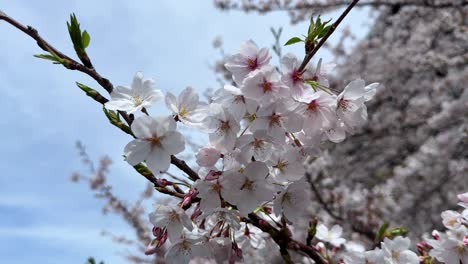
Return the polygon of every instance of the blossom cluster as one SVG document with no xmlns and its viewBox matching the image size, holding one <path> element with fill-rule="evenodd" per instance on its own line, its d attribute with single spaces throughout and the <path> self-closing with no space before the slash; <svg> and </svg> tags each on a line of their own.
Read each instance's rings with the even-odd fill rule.
<svg viewBox="0 0 468 264">
<path fill-rule="evenodd" d="M 155 238 L 148 248 L 148 254 L 163 245 L 168 237 L 172 245 L 166 255 L 167 262 L 184 263 L 195 257 L 215 258 L 218 262 L 239 260 L 249 248 L 267 249 L 272 242 L 266 233 L 242 220 L 254 212 L 264 215 L 273 224 L 281 223 L 292 226 L 305 216 L 305 209 L 311 199 L 304 161 L 320 156 L 320 146 L 324 141 L 341 142 L 367 119 L 367 109 L 365 103 L 376 93 L 377 83 L 366 85 L 362 79 L 353 80 L 338 94 L 330 87 L 327 77 L 335 65 L 318 63 L 316 67 L 304 67 L 292 53 L 281 58 L 281 68 L 270 65 L 271 55 L 267 48 L 259 48 L 252 40 L 241 44 L 240 52 L 228 58 L 225 66 L 232 74 L 233 82 L 216 91 L 209 102 L 202 102 L 193 88 L 186 88 L 177 97 L 168 91 L 165 97 L 166 107 L 173 113 L 168 116 L 155 116 L 143 115 L 136 117 L 130 127 L 135 137 L 124 149 L 126 160 L 134 166 L 144 162 L 154 175 L 158 175 L 169 170 L 172 155 L 180 154 L 185 148 L 184 138 L 177 128 L 177 122 L 207 134 L 210 142 L 198 151 L 195 156 L 200 178 L 193 183 L 181 204 L 175 206 L 155 205 L 155 210 L 150 216 Z M 164 97 L 162 92 L 151 88 L 152 80 L 144 79 L 142 73 L 137 73 L 130 88 L 118 86 L 111 94 L 112 100 L 104 106 L 110 110 L 119 110 L 136 114 Z M 339 248 L 345 241 L 337 233 L 341 234 L 341 227 L 333 227 L 330 231 L 323 225 L 318 225 L 316 238 Z"/>
<path fill-rule="evenodd" d="M 344 263 L 348 264 L 375 264 L 379 263 L 402 264 L 433 263 L 434 258 L 441 263 L 452 264 L 468 263 L 468 193 L 458 195 L 460 206 L 464 208 L 461 213 L 457 211 L 451 210 L 444 211 L 441 215 L 443 224 L 448 230 L 443 233 L 436 231 L 432 231 L 432 237 L 428 238 L 417 244 L 417 250 L 420 256 L 410 250 L 410 239 L 399 236 L 391 240 L 386 237 L 381 244 L 381 248 L 365 251 L 361 248 L 352 250 L 345 255 L 344 259 Z"/>
</svg>

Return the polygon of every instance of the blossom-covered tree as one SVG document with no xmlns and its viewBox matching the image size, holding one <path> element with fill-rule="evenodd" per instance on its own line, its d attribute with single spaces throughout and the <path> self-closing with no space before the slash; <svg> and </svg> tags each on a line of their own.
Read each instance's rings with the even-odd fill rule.
<svg viewBox="0 0 468 264">
<path fill-rule="evenodd" d="M 169 115 L 153 116 L 146 110 L 164 96 L 160 91 L 151 89 L 152 80 L 143 80 L 143 73 L 137 72 L 130 89 L 120 86 L 116 88 L 95 70 L 86 51 L 90 41 L 89 33 L 81 30 L 74 14 L 68 26 L 70 35 L 80 62 L 62 53 L 44 40 L 34 28 L 25 26 L 1 12 L 0 18 L 32 37 L 47 54 L 41 54 L 36 57 L 50 60 L 67 68 L 85 73 L 98 82 L 111 96 L 110 100 L 94 89 L 82 84 L 77 84 L 87 95 L 104 106 L 104 113 L 112 124 L 133 138 L 123 149 L 125 160 L 150 182 L 158 192 L 172 196 L 177 202 L 166 204 L 157 203 L 149 215 L 153 236 L 146 249 L 145 254 L 155 254 L 164 245 L 168 246 L 164 258 L 167 263 L 186 263 L 193 261 L 225 263 L 246 262 L 270 262 L 279 255 L 285 263 L 430 263 L 438 261 L 450 264 L 466 263 L 468 259 L 467 216 L 467 193 L 457 196 L 464 211 L 446 211 L 442 215 L 446 232 L 433 234 L 418 245 L 418 254 L 412 249 L 404 227 L 390 228 L 387 222 L 376 232 L 357 216 L 337 215 L 332 207 L 344 205 L 324 200 L 319 192 L 338 193 L 334 188 L 343 188 L 343 192 L 357 190 L 346 189 L 343 183 L 331 177 L 324 177 L 323 170 L 317 165 L 325 161 L 322 150 L 329 144 L 340 143 L 362 126 L 368 115 L 365 103 L 372 100 L 379 88 L 378 83 L 366 84 L 360 77 L 348 82 L 337 93 L 323 72 L 321 59 L 314 70 L 309 62 L 359 0 L 353 0 L 335 22 L 323 21 L 318 17 L 312 20 L 304 38 L 292 37 L 285 45 L 304 42 L 305 54 L 301 61 L 289 54 L 281 58 L 282 66 L 270 65 L 270 50 L 258 47 L 253 40 L 246 41 L 238 52 L 226 59 L 225 67 L 232 77 L 232 82 L 217 90 L 207 102 L 201 102 L 189 87 L 177 97 L 169 92 L 166 97 Z M 178 131 L 178 122 L 208 135 L 208 143 L 195 155 L 198 167 L 175 156 L 185 150 L 185 136 Z M 325 209 L 329 216 L 367 238 L 347 237 L 340 225 L 330 227 L 325 215 L 319 214 L 320 208 Z M 179 170 L 184 178 L 181 182 L 164 179 L 171 165 Z M 106 191 L 101 176 L 94 185 L 109 197 L 113 195 Z M 357 211 L 365 218 L 375 213 L 372 208 Z M 311 191 L 318 200 L 309 205 L 303 202 L 311 201 Z M 352 198 L 356 195 L 344 193 L 342 197 Z M 363 201 L 358 198 L 350 204 Z"/>
</svg>

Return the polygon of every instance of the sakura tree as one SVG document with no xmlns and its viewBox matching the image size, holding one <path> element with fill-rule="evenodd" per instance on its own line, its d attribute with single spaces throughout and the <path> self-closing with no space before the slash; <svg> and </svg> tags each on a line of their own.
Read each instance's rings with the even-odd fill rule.
<svg viewBox="0 0 468 264">
<path fill-rule="evenodd" d="M 431 263 L 435 260 L 449 264 L 468 263 L 467 220 L 467 193 L 459 196 L 464 212 L 448 211 L 441 214 L 448 231 L 442 234 L 436 233 L 418 246 L 418 254 L 410 249 L 410 240 L 404 237 L 405 228 L 390 228 L 385 223 L 375 235 L 375 241 L 365 249 L 365 244 L 343 236 L 343 228 L 338 225 L 329 227 L 306 210 L 311 199 L 310 189 L 314 187 L 314 179 L 306 166 L 321 157 L 321 147 L 327 142 L 340 143 L 368 120 L 366 102 L 371 101 L 378 89 L 378 83 L 367 84 L 361 79 L 352 80 L 336 93 L 326 77 L 333 65 L 320 61 L 312 67 L 309 62 L 359 0 L 354 0 L 335 22 L 321 20 L 320 16 L 313 18 L 304 38 L 293 37 L 285 45 L 304 43 L 305 53 L 302 61 L 292 54 L 283 55 L 278 66 L 270 65 L 271 53 L 267 48 L 258 47 L 252 39 L 243 43 L 238 52 L 228 58 L 225 66 L 232 76 L 232 82 L 219 89 L 204 103 L 192 88 L 187 88 L 178 96 L 154 89 L 152 80 L 137 71 L 130 86 L 115 86 L 96 71 L 86 51 L 91 39 L 87 31 L 82 31 L 76 17 L 72 15 L 68 27 L 79 61 L 64 54 L 45 41 L 34 28 L 25 26 L 1 12 L 0 18 L 33 38 L 47 54 L 39 54 L 38 58 L 50 60 L 67 68 L 85 73 L 99 83 L 110 95 L 110 100 L 94 89 L 78 82 L 78 87 L 94 100 L 103 105 L 103 111 L 112 124 L 133 138 L 122 149 L 126 161 L 162 194 L 172 196 L 175 202 L 167 204 L 155 203 L 153 212 L 149 214 L 153 237 L 146 250 L 146 254 L 154 254 L 164 245 L 169 245 L 164 257 L 167 263 L 207 262 L 232 263 L 243 261 L 250 263 L 268 263 L 279 255 L 285 263 Z M 196 164 L 191 164 L 175 156 L 185 151 L 186 140 L 179 127 L 185 126 L 207 135 L 208 143 L 191 156 L 196 159 Z M 172 165 L 186 177 L 182 182 L 164 179 Z M 167 105 L 168 114 L 150 115 L 148 109 L 158 103 Z M 372 232 L 360 229 L 361 233 Z"/>
</svg>

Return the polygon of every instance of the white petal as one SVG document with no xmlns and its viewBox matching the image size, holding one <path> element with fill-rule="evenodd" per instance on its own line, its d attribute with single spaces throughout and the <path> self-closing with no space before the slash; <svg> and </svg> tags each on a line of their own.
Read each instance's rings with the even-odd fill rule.
<svg viewBox="0 0 468 264">
<path fill-rule="evenodd" d="M 171 154 L 171 155 L 180 153 L 181 152 L 185 149 L 185 143 L 184 138 L 182 134 L 176 131 L 171 132 L 167 133 L 161 138 L 161 143 L 167 153 Z"/>
<path fill-rule="evenodd" d="M 151 151 L 151 143 L 147 141 L 139 139 L 135 139 L 130 142 L 125 146 L 124 153 L 126 157 L 127 162 L 134 166 L 141 162 L 143 162 L 147 157 Z"/>
<path fill-rule="evenodd" d="M 163 149 L 159 147 L 153 147 L 152 151 L 151 151 L 146 160 L 146 164 L 147 164 L 149 169 L 155 174 L 160 174 L 160 172 L 167 171 L 170 165 L 170 154 L 168 153 Z"/>
<path fill-rule="evenodd" d="M 105 104 L 105 108 L 109 110 L 114 110 L 114 111 L 118 110 L 128 112 L 134 112 L 135 106 L 133 102 L 134 101 L 123 99 L 121 100 L 113 100 L 106 103 Z"/>
<path fill-rule="evenodd" d="M 131 129 L 135 136 L 140 139 L 148 139 L 152 137 L 155 124 L 155 122 L 152 117 L 146 116 L 141 116 L 134 120 L 131 126 Z"/>
</svg>

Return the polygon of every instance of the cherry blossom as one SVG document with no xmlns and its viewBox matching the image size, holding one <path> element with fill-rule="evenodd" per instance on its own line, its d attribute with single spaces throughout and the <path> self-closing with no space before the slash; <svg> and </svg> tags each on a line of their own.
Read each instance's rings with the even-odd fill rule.
<svg viewBox="0 0 468 264">
<path fill-rule="evenodd" d="M 155 227 L 164 228 L 167 230 L 168 236 L 171 242 L 177 241 L 181 235 L 184 228 L 187 228 L 190 232 L 193 228 L 192 222 L 186 214 L 184 210 L 177 206 L 167 206 L 160 204 L 155 204 L 154 207 L 155 211 L 149 214 L 149 220 Z"/>
<path fill-rule="evenodd" d="M 135 134 L 136 138 L 126 145 L 124 151 L 127 161 L 132 165 L 136 165 L 141 162 L 145 161 L 151 171 L 156 174 L 166 171 L 169 167 L 170 163 L 170 156 L 182 152 L 185 148 L 185 142 L 181 133 L 176 131 L 176 123 L 171 116 L 166 117 L 164 116 L 153 117 L 145 116 L 141 116 L 134 121 L 131 126 L 132 132 Z"/>
<path fill-rule="evenodd" d="M 226 62 L 225 66 L 233 75 L 233 79 L 238 85 L 242 84 L 245 77 L 251 72 L 261 68 L 269 63 L 271 56 L 267 48 L 258 49 L 257 45 L 251 40 L 249 40 L 241 45 L 240 49 L 240 53 L 235 54 L 229 57 Z"/>
<path fill-rule="evenodd" d="M 159 90 L 153 90 L 152 88 L 153 80 L 149 79 L 143 79 L 143 75 L 142 72 L 137 72 L 134 78 L 132 83 L 131 88 L 120 86 L 115 87 L 111 94 L 111 101 L 107 102 L 104 106 L 109 110 L 119 110 L 131 113 L 137 112 L 145 108 L 151 107 L 154 103 L 163 98 L 163 93 Z"/>
<path fill-rule="evenodd" d="M 196 154 L 196 161 L 199 166 L 206 167 L 213 167 L 216 163 L 221 157 L 221 152 L 216 148 L 212 146 L 207 146 L 205 147 L 200 149 Z"/>
<path fill-rule="evenodd" d="M 186 234 L 180 238 L 181 239 L 174 243 L 168 249 L 165 255 L 165 259 L 166 263 L 172 263 L 176 264 L 183 263 L 189 263 L 189 261 L 198 257 L 206 258 L 210 258 L 212 254 L 211 254 L 210 250 L 207 245 L 203 243 L 203 239 L 190 234 Z"/>
<path fill-rule="evenodd" d="M 304 188 L 309 184 L 303 179 L 298 181 L 294 182 L 289 185 L 282 191 L 276 196 L 274 203 L 274 211 L 277 216 L 283 215 L 289 221 L 294 223 L 304 218 L 306 214 L 306 209 L 311 199 L 311 195 L 308 188 Z"/>
<path fill-rule="evenodd" d="M 415 253 L 408 249 L 410 245 L 410 241 L 408 238 L 404 238 L 400 236 L 392 239 L 385 238 L 382 243 L 382 250 L 384 259 L 384 263 L 389 264 L 419 264 L 419 258 Z"/>
<path fill-rule="evenodd" d="M 311 89 L 311 86 L 303 81 L 306 79 L 303 75 L 299 70 L 300 63 L 296 56 L 288 52 L 281 60 L 281 66 L 283 73 L 282 80 L 291 90 L 291 94 L 293 98 L 300 98 L 305 90 Z"/>
<path fill-rule="evenodd" d="M 252 162 L 247 165 L 245 169 L 233 170 L 227 172 L 220 177 L 220 182 L 223 187 L 221 190 L 222 197 L 224 198 L 230 203 L 237 206 L 241 215 L 246 215 L 254 210 L 262 202 L 270 201 L 273 197 L 273 191 L 266 181 L 266 178 L 269 173 L 267 166 L 262 162 Z"/>
<path fill-rule="evenodd" d="M 219 149 L 229 151 L 233 149 L 235 145 L 236 140 L 240 127 L 239 123 L 235 119 L 227 110 L 223 109 L 221 105 L 217 104 L 212 104 L 211 107 L 212 116 L 208 117 L 205 122 L 206 122 L 206 127 L 210 133 L 209 136 L 210 144 L 211 144 Z"/>
<path fill-rule="evenodd" d="M 266 66 L 261 69 L 255 71 L 250 74 L 244 81 L 241 89 L 245 97 L 253 99 L 259 102 L 271 102 L 278 98 L 285 97 L 289 95 L 289 88 L 282 83 L 279 74 L 274 67 L 270 66 Z"/>
<path fill-rule="evenodd" d="M 200 104 L 198 95 L 192 87 L 186 87 L 177 98 L 172 93 L 168 92 L 166 95 L 166 105 L 177 117 L 180 120 L 185 124 L 194 126 L 200 124 L 206 116 L 206 108 L 204 105 Z"/>
<path fill-rule="evenodd" d="M 336 247 L 339 247 L 347 241 L 345 239 L 341 237 L 343 231 L 341 226 L 337 225 L 331 226 L 333 227 L 329 230 L 324 224 L 319 224 L 317 227 L 316 235 L 315 235 L 319 240 L 330 243 L 331 244 Z"/>
</svg>

